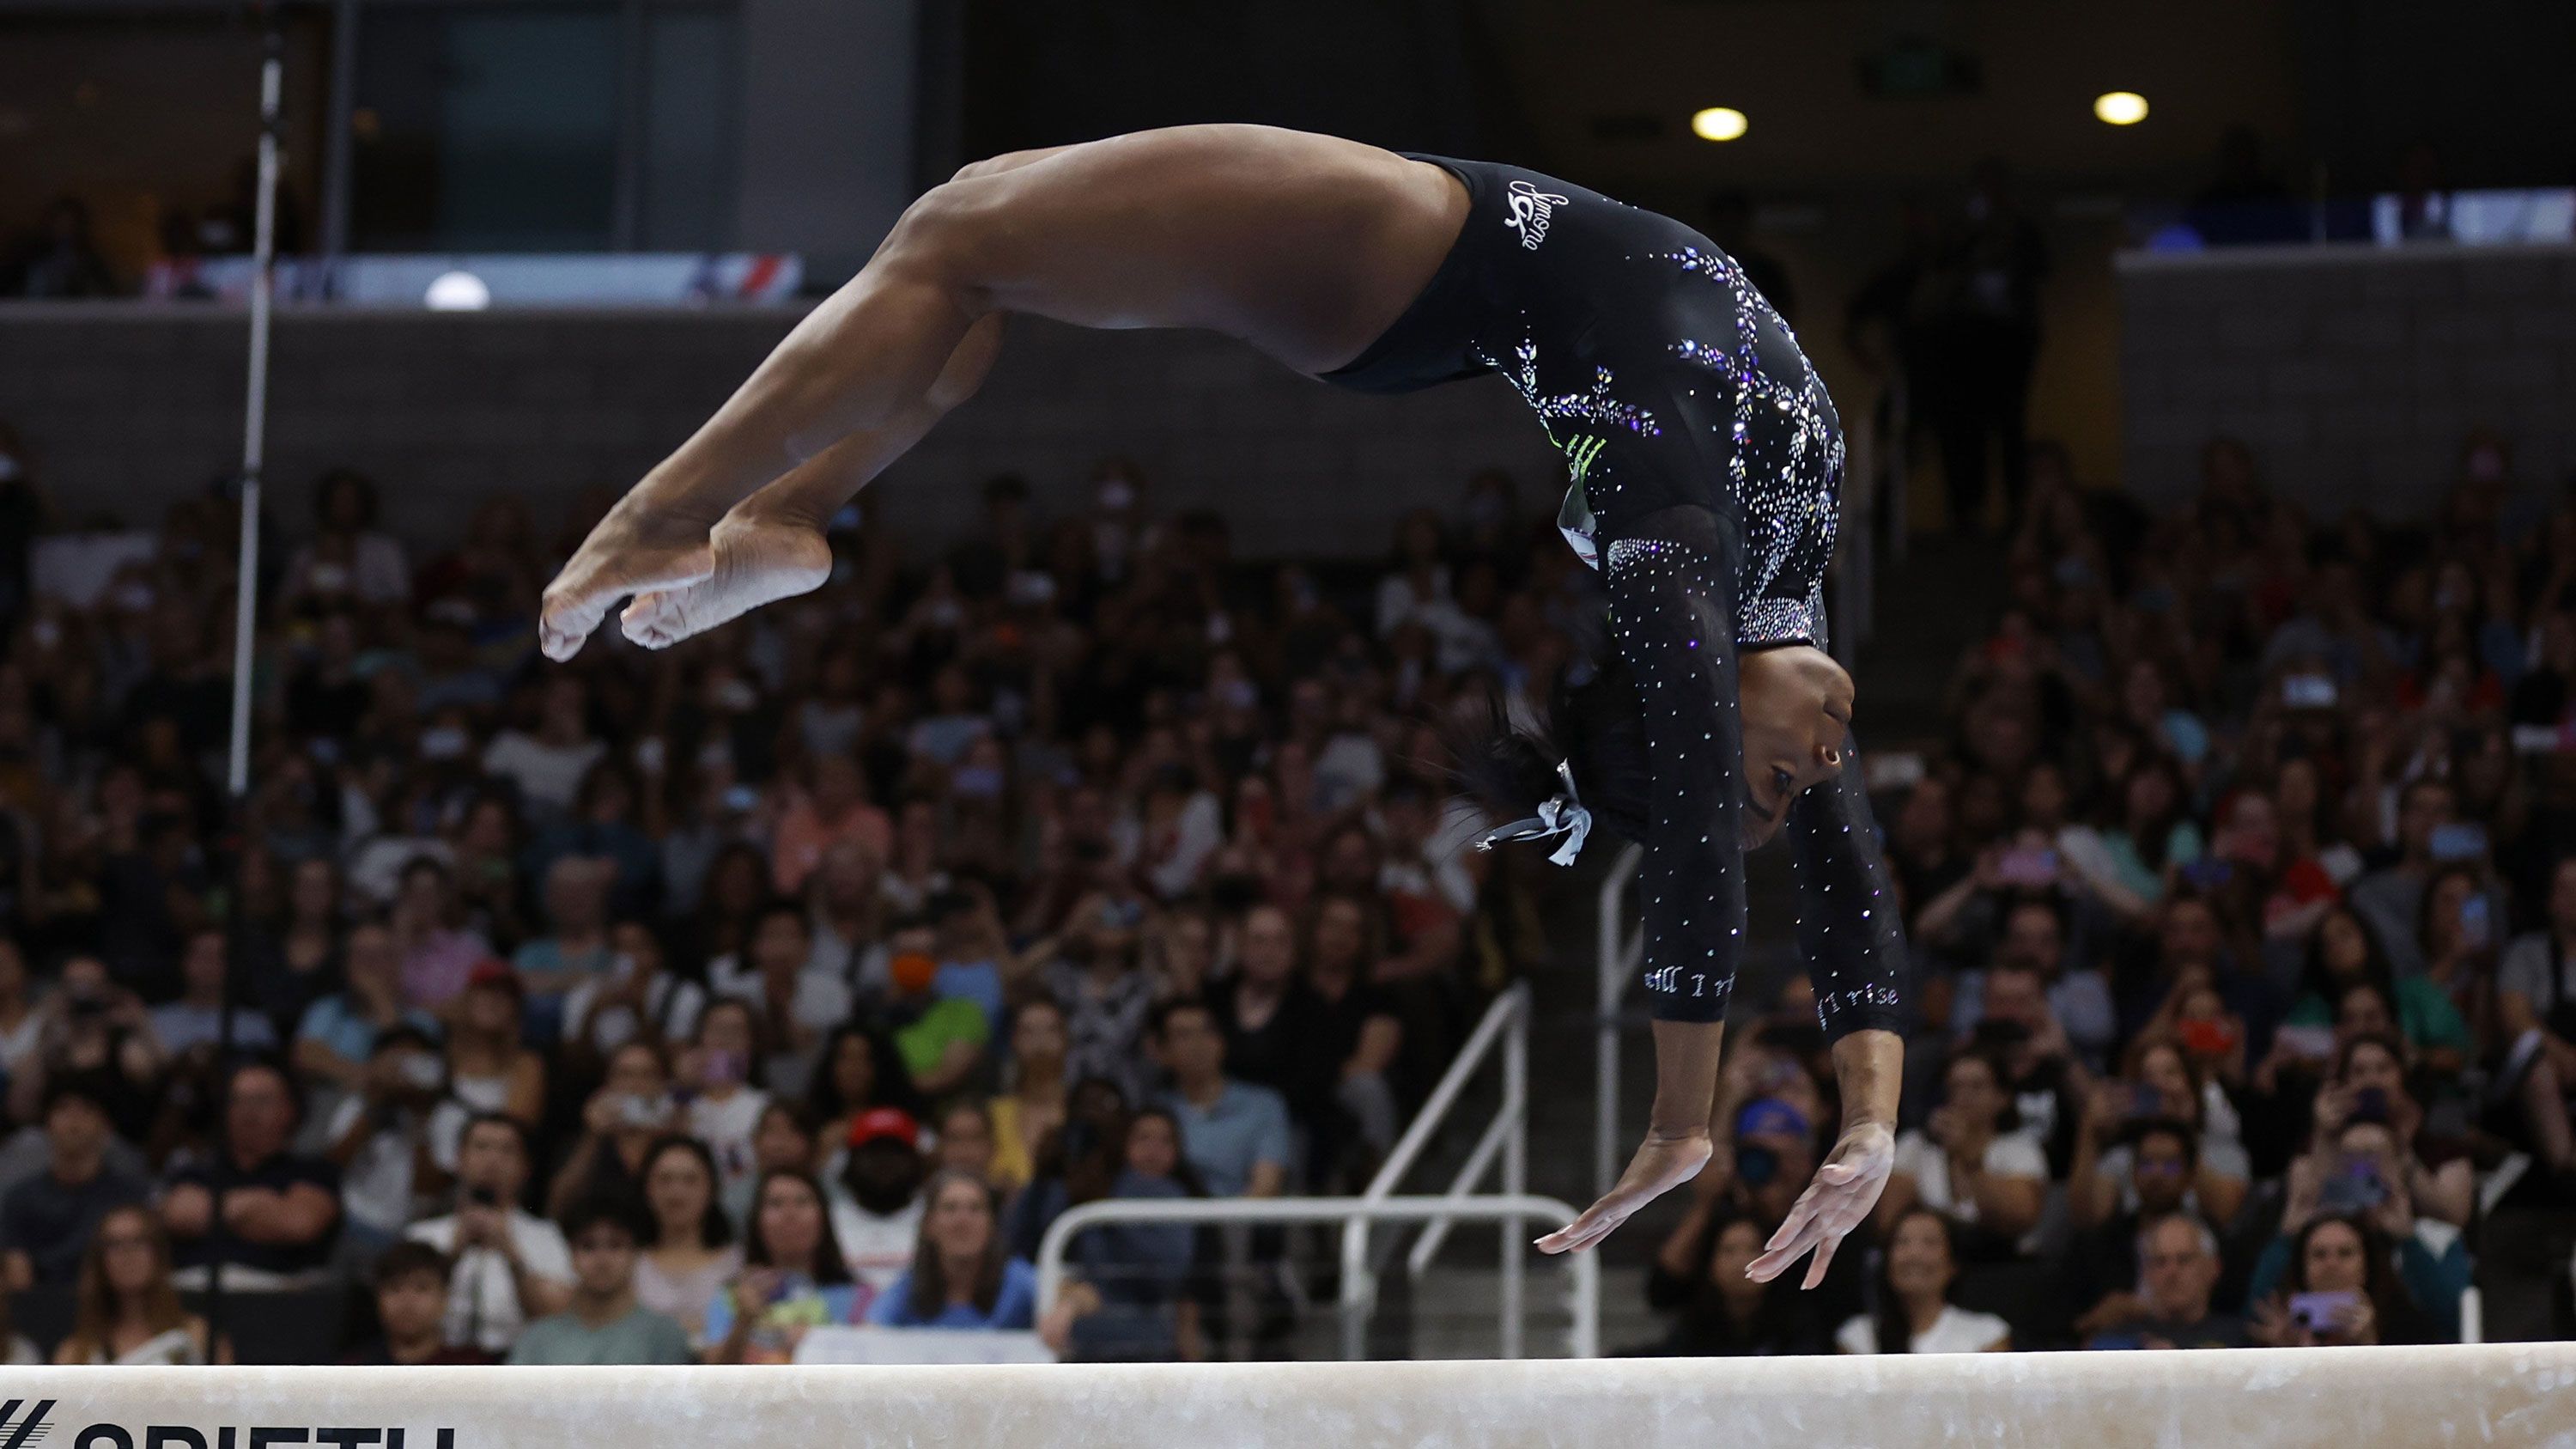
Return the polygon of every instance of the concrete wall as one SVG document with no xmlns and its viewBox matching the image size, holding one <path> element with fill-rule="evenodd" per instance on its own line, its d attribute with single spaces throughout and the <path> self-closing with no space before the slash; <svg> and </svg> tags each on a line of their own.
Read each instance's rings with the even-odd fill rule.
<svg viewBox="0 0 2576 1449">
<path fill-rule="evenodd" d="M 916 5 L 913 0 L 741 0 L 742 54 L 736 236 L 747 249 L 803 253 L 814 276 L 838 279 L 858 270 L 915 193 Z"/>
<path fill-rule="evenodd" d="M 1222 507 L 1245 554 L 1373 555 L 1389 546 L 1396 517 L 1413 506 L 1453 507 L 1470 471 L 1498 463 L 1514 470 L 1530 508 L 1552 512 L 1563 465 L 1505 383 L 1488 378 L 1394 400 L 1356 396 L 1298 376 L 1225 339 L 1180 333 L 1094 333 L 1019 318 L 986 389 L 886 476 L 891 522 L 933 539 L 952 536 L 976 518 L 975 484 L 1002 469 L 1025 473 L 1045 510 L 1074 507 L 1091 461 L 1118 452 L 1144 465 L 1156 508 Z M 300 527 L 308 515 L 307 482 L 328 464 L 352 463 L 378 478 L 390 521 L 416 538 L 446 541 L 485 495 L 522 492 L 548 526 L 583 487 L 624 487 L 689 435 L 796 321 L 794 310 L 588 314 L 283 313 L 276 334 L 269 474 L 283 518 Z M 109 510 L 141 522 L 239 462 L 245 320 L 236 310 L 147 311 L 109 305 L 0 306 L 0 415 L 24 433 L 44 484 L 75 515 Z"/>
<path fill-rule="evenodd" d="M 2525 486 L 2554 485 L 2576 468 L 2576 247 L 2286 248 L 2121 258 L 2122 364 L 2127 482 L 2150 505 L 2177 502 L 2196 485 L 2198 449 L 2214 434 L 2233 434 L 2251 445 L 2271 483 L 2324 518 L 2358 504 L 2395 517 L 2420 517 L 2455 476 L 2463 436 L 2474 427 L 2492 428 L 2508 441 Z"/>
</svg>

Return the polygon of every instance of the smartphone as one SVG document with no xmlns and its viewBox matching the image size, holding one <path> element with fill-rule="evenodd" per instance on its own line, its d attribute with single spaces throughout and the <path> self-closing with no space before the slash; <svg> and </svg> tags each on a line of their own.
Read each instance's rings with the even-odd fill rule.
<svg viewBox="0 0 2576 1449">
<path fill-rule="evenodd" d="M 2336 706 L 2339 696 L 2338 688 L 2332 677 L 2320 674 L 2300 674 L 2285 677 L 2282 683 L 2283 704 L 2292 709 L 2330 709 Z"/>
<path fill-rule="evenodd" d="M 2464 943 L 2470 950 L 2483 950 L 2492 943 L 2492 926 L 2489 903 L 2485 895 L 2471 895 L 2462 902 L 2459 914 L 2459 925 Z"/>
<path fill-rule="evenodd" d="M 2131 1092 L 2130 1115 L 2134 1118 L 2144 1119 L 2164 1116 L 2164 1101 L 2162 1092 L 2152 1086 L 2140 1083 L 2132 1086 Z"/>
<path fill-rule="evenodd" d="M 2285 1025 L 2277 1029 L 2276 1040 L 2297 1056 L 2320 1060 L 2332 1057 L 2335 1045 L 2334 1029 L 2330 1026 L 2318 1025 L 2313 1026 Z"/>
<path fill-rule="evenodd" d="M 2008 849 L 1998 862 L 1998 874 L 2005 883 L 2016 886 L 2039 887 L 2053 883 L 2057 877 L 2058 857 L 2054 849 L 2046 847 Z"/>
<path fill-rule="evenodd" d="M 2376 1087 L 2358 1089 L 2353 1096 L 2352 1116 L 2355 1120 L 2385 1123 L 2389 1120 L 2389 1100 L 2385 1090 Z"/>
<path fill-rule="evenodd" d="M 2484 826 L 2476 823 L 2453 823 L 2435 827 L 2429 842 L 2430 853 L 2435 861 L 2445 863 L 2474 860 L 2484 857 L 2488 848 L 2488 836 Z"/>
<path fill-rule="evenodd" d="M 2313 1331 L 2331 1330 L 2341 1322 L 2342 1315 L 2358 1304 L 2360 1294 L 2351 1290 L 2299 1293 L 2292 1295 L 2289 1301 L 2289 1315 L 2293 1323 Z"/>
<path fill-rule="evenodd" d="M 2229 860 L 2215 855 L 2202 855 L 2185 864 L 2181 870 L 2182 877 L 2194 887 L 2204 890 L 2214 890 L 2226 886 L 2232 875 L 2232 865 Z"/>
<path fill-rule="evenodd" d="M 2179 1023 L 2177 1034 L 2186 1049 L 2199 1056 L 2223 1056 L 2236 1045 L 2236 1034 L 2225 1022 L 2208 1020 L 2185 1020 Z"/>
</svg>

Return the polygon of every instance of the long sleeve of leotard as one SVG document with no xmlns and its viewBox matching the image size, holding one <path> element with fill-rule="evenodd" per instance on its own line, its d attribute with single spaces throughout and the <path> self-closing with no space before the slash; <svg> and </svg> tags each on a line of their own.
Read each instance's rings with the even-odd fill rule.
<svg viewBox="0 0 2576 1449">
<path fill-rule="evenodd" d="M 1746 907 L 1739 818 L 1743 797 L 1733 606 L 1738 544 L 1732 524 L 1703 507 L 1661 509 L 1611 541 L 1602 558 L 1614 634 L 1636 688 L 1650 764 L 1652 793 L 1640 880 L 1646 981 L 1655 1020 L 1722 1021 L 1741 950 Z"/>
<path fill-rule="evenodd" d="M 1798 938 L 1815 996 L 1820 1022 L 1830 1042 L 1862 1029 L 1904 1030 L 1900 988 L 1907 961 L 1902 925 L 1854 740 L 1847 732 L 1842 748 L 1843 764 L 1837 775 L 1804 791 L 1791 806 L 1786 821 L 1796 882 Z"/>
</svg>

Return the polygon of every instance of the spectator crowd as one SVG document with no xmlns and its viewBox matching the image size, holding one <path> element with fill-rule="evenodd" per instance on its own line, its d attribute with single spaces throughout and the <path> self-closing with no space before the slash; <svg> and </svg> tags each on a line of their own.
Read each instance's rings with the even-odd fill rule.
<svg viewBox="0 0 2576 1449">
<path fill-rule="evenodd" d="M 1280 1235 L 1144 1225 L 1078 1234 L 1056 1311 L 1038 1314 L 1032 1265 L 1055 1218 L 1089 1201 L 1357 1190 L 1485 1005 L 1543 951 L 1517 861 L 1458 849 L 1481 822 L 1448 796 L 1442 727 L 1455 703 L 1542 690 L 1589 611 L 1580 567 L 1500 474 L 1475 479 L 1457 516 L 1408 519 L 1389 565 L 1242 566 L 1220 517 L 1154 513 L 1135 467 L 1101 462 L 1071 517 L 1040 518 L 1019 478 L 993 479 L 969 542 L 920 558 L 854 512 L 824 588 L 665 654 L 604 638 L 566 669 L 532 651 L 537 591 L 587 520 L 545 539 L 507 497 L 473 512 L 456 547 L 431 553 L 379 526 L 370 480 L 343 469 L 317 481 L 309 532 L 275 522 L 255 647 L 253 787 L 237 821 L 224 793 L 236 504 L 220 489 L 173 507 L 152 531 L 106 532 L 53 512 L 36 460 L 0 431 L 0 506 L 26 525 L 0 560 L 0 1061 L 10 1128 L 0 1151 L 0 1269 L 40 1350 L 84 1361 L 185 1362 L 253 1352 L 420 1362 L 784 1361 L 820 1326 L 1022 1330 L 1072 1358 L 1279 1353 L 1305 1265 Z M 250 1346 L 208 1328 L 194 1298 L 218 1274 L 236 1332 L 282 1333 L 255 1294 L 342 1295 L 347 1331 Z M 226 1050 L 225 981 L 240 983 Z"/>
<path fill-rule="evenodd" d="M 605 639 L 560 670 L 531 653 L 535 593 L 583 521 L 544 541 L 515 501 L 487 502 L 452 549 L 426 555 L 378 526 L 369 480 L 337 470 L 316 483 L 311 533 L 272 550 L 255 653 L 256 783 L 237 822 L 224 798 L 233 506 L 221 489 L 174 507 L 150 534 L 30 540 L 51 516 L 33 463 L 1 432 L 0 507 L 30 524 L 0 562 L 0 1102 L 0 1270 L 23 1316 L 5 1351 L 79 1362 L 200 1362 L 245 1352 L 191 1294 L 336 1293 L 360 1304 L 331 1339 L 256 1348 L 384 1362 L 782 1362 L 825 1326 L 1019 1332 L 1076 1359 L 1277 1354 L 1312 1271 L 1284 1234 L 1129 1224 L 1073 1237 L 1067 1290 L 1041 1314 L 1033 1266 L 1050 1223 L 1083 1202 L 1356 1190 L 1489 998 L 1546 958 L 1535 853 L 1461 850 L 1482 823 L 1447 790 L 1448 727 L 1495 695 L 1524 715 L 1601 643 L 1591 578 L 1502 474 L 1472 479 L 1454 516 L 1409 516 L 1383 565 L 1239 564 L 1222 517 L 1156 514 L 1134 466 L 1104 460 L 1070 517 L 1040 518 L 1021 479 L 993 479 L 968 542 L 912 558 L 861 508 L 837 523 L 827 585 L 664 654 Z M 1837 1132 L 1831 1066 L 1802 986 L 1731 1033 L 1715 1155 L 1656 1254 L 1647 1292 L 1672 1323 L 1653 1353 L 1866 1352 L 2435 1341 L 2458 1337 L 2474 1283 L 2491 1337 L 2564 1332 L 2576 1128 L 2576 499 L 2530 501 L 2498 441 L 2476 436 L 2428 520 L 2315 519 L 2268 493 L 2246 448 L 2213 441 L 2191 505 L 2154 518 L 2034 445 L 2001 608 L 1958 665 L 1937 741 L 1881 741 L 1869 761 L 1913 955 L 1907 1092 L 1895 1172 L 1875 1216 L 1813 1294 L 1742 1277 Z"/>
<path fill-rule="evenodd" d="M 2007 595 L 1951 679 L 1942 738 L 1874 760 L 1885 845 L 1909 926 L 1915 1020 L 1894 1173 L 1867 1232 L 1813 1295 L 1742 1276 L 1836 1134 L 1829 1062 L 1797 1000 L 1730 1047 L 1714 1159 L 1653 1267 L 1648 1296 L 1673 1319 L 1660 1353 L 1888 1352 L 2455 1341 L 2474 1300 L 2489 1339 L 2568 1334 L 2576 971 L 2576 498 L 2517 486 L 2504 444 L 2479 433 L 2418 521 L 2314 516 L 2267 491 L 2248 448 L 2212 440 L 2188 506 L 2155 517 L 2117 491 L 2079 489 L 2062 449 L 2032 446 L 2027 501 L 2002 550 Z"/>
</svg>

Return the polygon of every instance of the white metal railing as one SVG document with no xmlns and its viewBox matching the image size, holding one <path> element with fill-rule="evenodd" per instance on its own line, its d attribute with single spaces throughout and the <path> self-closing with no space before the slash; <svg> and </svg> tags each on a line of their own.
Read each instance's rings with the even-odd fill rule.
<svg viewBox="0 0 2576 1449">
<path fill-rule="evenodd" d="M 1501 1221 L 1505 1262 L 1517 1262 L 1528 1249 L 1519 1240 L 1520 1224 L 1533 1218 L 1558 1227 L 1575 1219 L 1577 1210 L 1557 1199 L 1522 1193 L 1482 1197 L 1430 1196 L 1387 1196 L 1362 1200 L 1340 1197 L 1193 1199 L 1103 1199 L 1073 1207 L 1058 1216 L 1042 1236 L 1037 1264 L 1040 1315 L 1052 1308 L 1063 1285 L 1065 1252 L 1074 1235 L 1085 1229 L 1112 1223 L 1341 1223 L 1347 1235 L 1353 1223 L 1396 1222 Z M 1599 1356 L 1599 1254 L 1585 1251 L 1564 1256 L 1570 1277 L 1570 1352 L 1576 1358 Z M 1515 1319 L 1507 1313 L 1504 1324 L 1515 1356 L 1519 1345 Z"/>
<path fill-rule="evenodd" d="M 1631 843 L 1618 855 L 1600 890 L 1598 917 L 1598 967 L 1596 1013 L 1596 1060 L 1595 1193 L 1604 1195 L 1616 1184 L 1619 1173 L 1622 1024 L 1621 1012 L 1627 986 L 1635 977 L 1643 946 L 1642 924 L 1634 934 L 1623 932 L 1625 893 L 1642 865 L 1643 849 Z"/>
<path fill-rule="evenodd" d="M 1526 1191 L 1527 1107 L 1527 1032 L 1531 995 L 1527 983 L 1516 983 L 1496 998 L 1357 1200 L 1341 1235 L 1340 1309 L 1346 1359 L 1363 1358 L 1365 1325 L 1376 1301 L 1377 1281 L 1369 1260 L 1370 1220 L 1365 1206 L 1387 1202 L 1431 1141 L 1464 1090 L 1499 1044 L 1503 1055 L 1503 1101 L 1465 1163 L 1438 1200 L 1462 1204 L 1486 1200 L 1474 1196 L 1477 1184 L 1500 1155 L 1503 1198 L 1517 1197 Z M 1521 1335 L 1522 1256 L 1516 1238 L 1521 1226 L 1519 1219 L 1504 1214 L 1500 1264 L 1500 1358 L 1519 1357 Z M 1443 1239 L 1452 1219 L 1435 1215 L 1406 1263 L 1408 1272 L 1420 1274 Z"/>
</svg>

